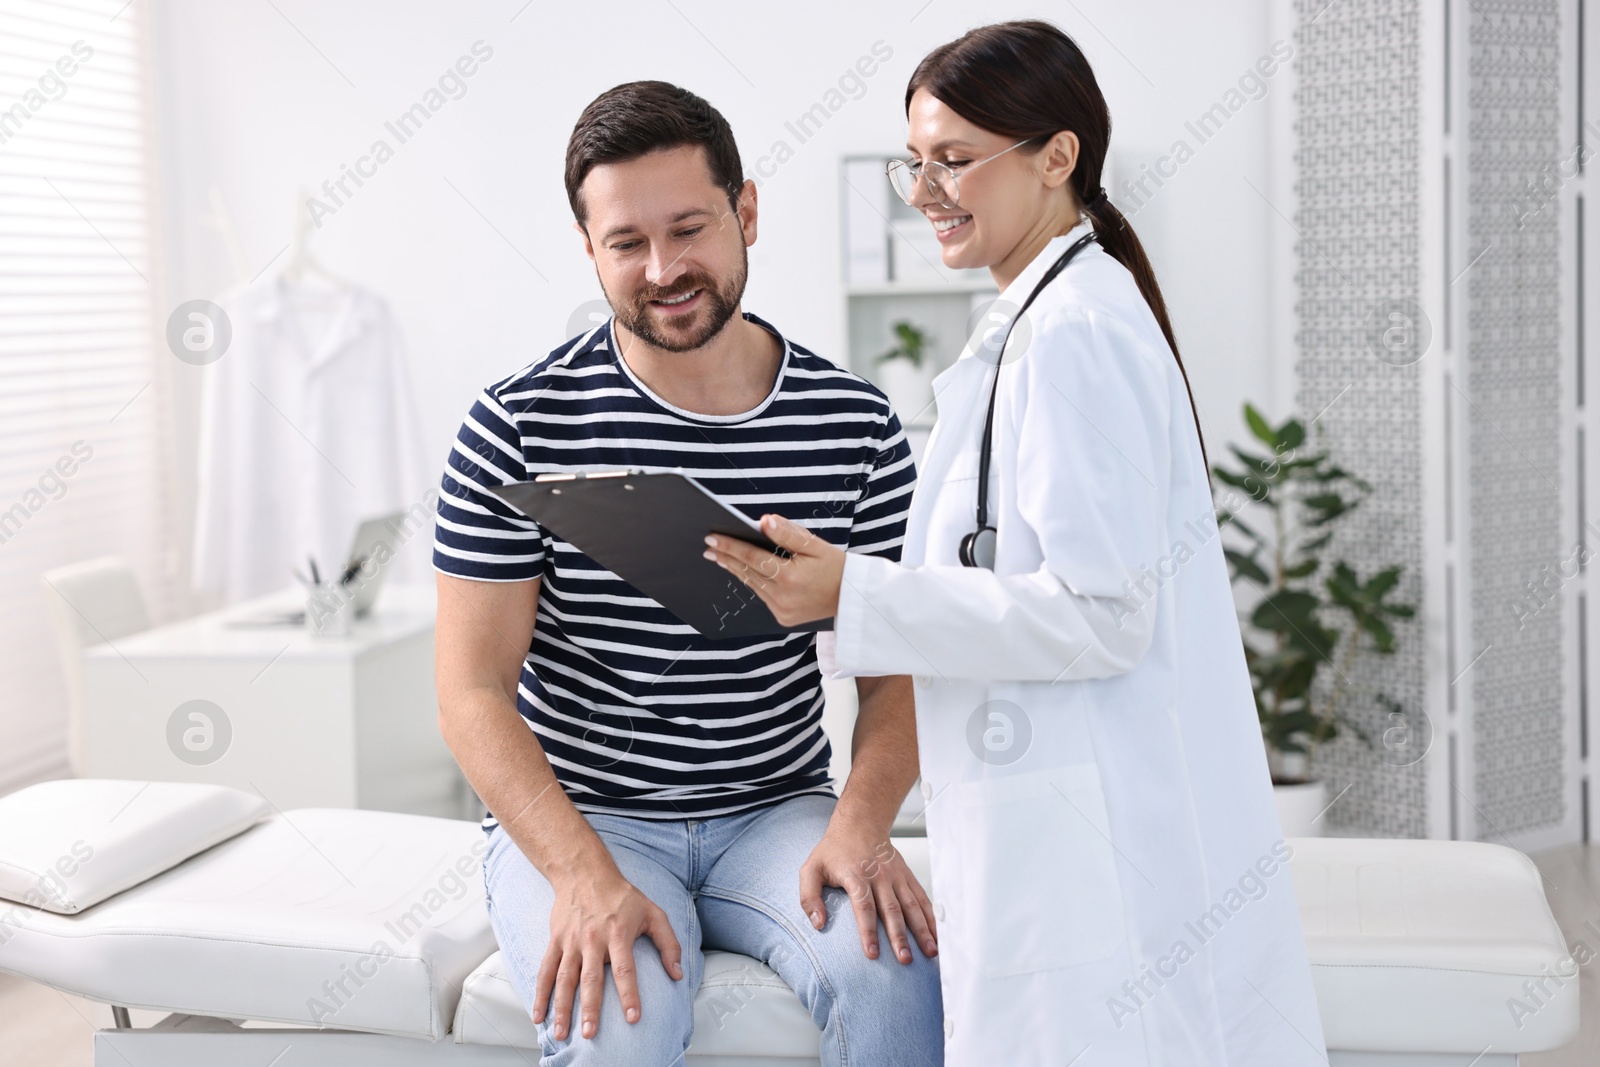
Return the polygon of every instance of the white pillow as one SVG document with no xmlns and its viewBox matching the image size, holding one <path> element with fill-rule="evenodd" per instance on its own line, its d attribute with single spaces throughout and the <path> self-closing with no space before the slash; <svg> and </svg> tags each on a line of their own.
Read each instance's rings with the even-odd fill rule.
<svg viewBox="0 0 1600 1067">
<path fill-rule="evenodd" d="M 62 914 L 73 914 L 142 882 L 253 826 L 269 813 L 269 806 L 262 797 L 233 788 L 210 784 L 89 779 L 63 779 L 36 784 L 0 798 L 0 898 Z"/>
</svg>

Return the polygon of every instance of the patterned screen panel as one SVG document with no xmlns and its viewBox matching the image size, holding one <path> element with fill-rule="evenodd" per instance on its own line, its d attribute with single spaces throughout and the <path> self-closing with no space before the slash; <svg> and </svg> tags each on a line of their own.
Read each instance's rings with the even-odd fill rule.
<svg viewBox="0 0 1600 1067">
<path fill-rule="evenodd" d="M 1347 560 L 1365 578 L 1388 565 L 1404 566 L 1395 599 L 1421 608 L 1422 507 L 1419 358 L 1439 359 L 1438 337 L 1419 310 L 1419 0 L 1298 0 L 1296 8 L 1297 340 L 1297 409 L 1315 424 L 1313 444 L 1330 449 L 1338 463 L 1369 482 L 1373 490 L 1357 511 L 1347 516 L 1324 558 Z M 1391 656 L 1364 655 L 1348 666 L 1335 657 L 1349 691 L 1340 707 L 1373 741 L 1371 748 L 1349 731 L 1318 755 L 1316 769 L 1329 784 L 1328 833 L 1380 836 L 1426 836 L 1425 764 L 1382 744 L 1393 721 L 1379 697 L 1395 701 L 1412 716 L 1421 717 L 1427 680 L 1420 624 L 1397 627 L 1397 652 Z"/>
<path fill-rule="evenodd" d="M 1424 694 L 1443 688 L 1451 703 L 1470 715 L 1470 765 L 1461 769 L 1461 826 L 1491 841 L 1560 823 L 1565 813 L 1562 620 L 1558 608 L 1529 598 L 1527 582 L 1560 567 L 1577 548 L 1577 529 L 1563 532 L 1560 367 L 1560 211 L 1556 197 L 1536 194 L 1536 178 L 1560 161 L 1560 0 L 1480 0 L 1450 5 L 1464 61 L 1452 172 L 1465 187 L 1466 217 L 1451 217 L 1449 300 L 1465 306 L 1466 335 L 1446 351 L 1444 324 L 1422 310 L 1420 263 L 1445 260 L 1446 249 L 1422 246 L 1418 178 L 1447 164 L 1420 128 L 1419 100 L 1444 98 L 1445 85 L 1422 85 L 1418 0 L 1301 0 L 1297 5 L 1296 164 L 1297 168 L 1298 404 L 1340 462 L 1372 483 L 1374 491 L 1329 547 L 1365 575 L 1395 563 L 1405 567 L 1399 598 L 1443 615 L 1446 606 L 1422 604 L 1420 562 L 1443 546 L 1422 544 L 1423 478 L 1448 479 L 1464 520 L 1452 528 L 1461 555 L 1451 610 L 1467 615 L 1449 670 L 1428 674 L 1419 624 L 1399 627 L 1397 655 L 1367 658 L 1347 673 L 1351 695 L 1344 708 L 1379 744 L 1371 748 L 1349 735 L 1319 756 L 1319 769 L 1340 798 L 1326 815 L 1331 833 L 1425 836 L 1425 765 L 1400 759 L 1380 742 L 1391 719 L 1380 695 L 1421 716 Z M 1466 453 L 1448 457 L 1448 471 L 1423 467 L 1419 374 L 1439 374 Z M 1447 723 L 1430 723 L 1441 745 Z"/>
<path fill-rule="evenodd" d="M 1468 192 L 1466 273 L 1453 286 L 1467 296 L 1467 404 L 1460 405 L 1468 429 L 1471 634 L 1477 660 L 1459 684 L 1472 685 L 1476 834 L 1484 841 L 1561 822 L 1565 812 L 1562 694 L 1563 624 L 1555 601 L 1541 609 L 1524 587 L 1546 567 L 1556 568 L 1577 550 L 1576 529 L 1564 534 L 1561 524 L 1561 456 L 1559 206 L 1556 198 L 1529 197 L 1530 181 L 1563 156 L 1559 113 L 1560 4 L 1555 0 L 1474 0 L 1464 15 L 1469 83 L 1465 134 Z"/>
</svg>

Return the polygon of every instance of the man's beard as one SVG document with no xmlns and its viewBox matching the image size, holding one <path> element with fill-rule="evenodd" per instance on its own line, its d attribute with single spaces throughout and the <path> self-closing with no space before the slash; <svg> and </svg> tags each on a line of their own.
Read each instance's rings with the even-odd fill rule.
<svg viewBox="0 0 1600 1067">
<path fill-rule="evenodd" d="M 703 273 L 687 273 L 678 279 L 670 290 L 650 286 L 635 293 L 631 300 L 621 305 L 607 290 L 606 295 L 619 323 L 638 339 L 658 349 L 677 353 L 695 350 L 706 344 L 724 328 L 733 316 L 745 289 L 748 271 L 748 249 L 742 247 L 740 269 L 719 289 L 715 279 Z M 702 324 L 686 331 L 684 327 L 662 326 L 652 316 L 651 301 L 674 298 L 698 289 L 702 290 L 701 297 L 704 306 L 683 317 L 685 328 L 693 321 Z"/>
</svg>

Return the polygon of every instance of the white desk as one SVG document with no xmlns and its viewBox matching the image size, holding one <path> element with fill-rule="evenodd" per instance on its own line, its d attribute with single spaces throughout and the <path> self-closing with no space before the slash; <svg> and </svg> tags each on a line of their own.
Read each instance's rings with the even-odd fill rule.
<svg viewBox="0 0 1600 1067">
<path fill-rule="evenodd" d="M 460 818 L 466 810 L 466 785 L 438 730 L 434 667 L 435 588 L 387 586 L 380 593 L 369 617 L 355 620 L 348 637 L 311 636 L 301 627 L 232 627 L 228 620 L 304 603 L 298 588 L 89 648 L 84 654 L 88 775 L 95 777 L 210 782 L 258 792 L 279 810 L 303 807 L 356 807 Z"/>
</svg>

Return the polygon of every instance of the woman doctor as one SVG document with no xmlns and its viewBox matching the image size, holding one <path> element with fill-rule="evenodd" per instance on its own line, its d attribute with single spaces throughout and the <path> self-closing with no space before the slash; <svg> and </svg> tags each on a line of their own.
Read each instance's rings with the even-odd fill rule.
<svg viewBox="0 0 1600 1067">
<path fill-rule="evenodd" d="M 708 539 L 708 556 L 751 585 L 786 626 L 832 616 L 836 675 L 913 675 L 950 1065 L 1325 1065 L 1324 1042 L 1210 494 L 1203 444 L 1162 296 L 1137 237 L 1099 185 L 1111 128 L 1107 107 L 1081 50 L 1053 24 L 1027 20 L 980 27 L 928 54 L 907 85 L 910 161 L 889 168 L 897 189 L 935 228 L 947 267 L 988 267 L 1001 292 L 994 327 L 980 332 L 935 384 L 938 412 L 911 508 L 901 563 L 839 550 L 779 516 L 764 516 L 763 531 L 793 554 L 786 559 L 724 536 Z"/>
</svg>

